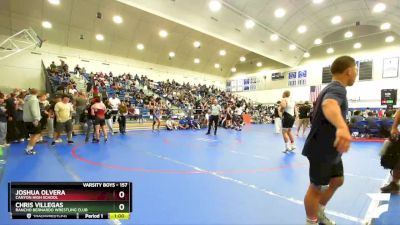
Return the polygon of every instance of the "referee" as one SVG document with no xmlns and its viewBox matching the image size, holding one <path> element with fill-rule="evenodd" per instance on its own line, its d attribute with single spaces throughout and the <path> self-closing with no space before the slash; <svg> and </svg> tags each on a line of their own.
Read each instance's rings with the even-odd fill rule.
<svg viewBox="0 0 400 225">
<path fill-rule="evenodd" d="M 209 122 L 208 133 L 207 131 L 206 135 L 209 135 L 211 130 L 212 123 L 214 122 L 214 126 L 215 130 L 214 131 L 214 135 L 216 135 L 217 131 L 219 117 L 222 110 L 221 106 L 218 104 L 217 99 L 213 99 L 210 111 Z"/>
</svg>

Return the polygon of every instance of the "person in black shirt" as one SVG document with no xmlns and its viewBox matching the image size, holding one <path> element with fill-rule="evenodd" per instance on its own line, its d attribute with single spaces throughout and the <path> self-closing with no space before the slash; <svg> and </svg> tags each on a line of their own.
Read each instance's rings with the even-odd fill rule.
<svg viewBox="0 0 400 225">
<path fill-rule="evenodd" d="M 318 96 L 313 114 L 313 118 L 311 130 L 306 140 L 302 153 L 308 158 L 310 165 L 309 171 L 310 183 L 304 201 L 307 217 L 306 225 L 316 225 L 320 223 L 327 225 L 335 224 L 335 222 L 326 217 L 324 210 L 326 205 L 336 191 L 344 183 L 341 155 L 349 150 L 351 142 L 351 136 L 345 120 L 348 109 L 348 104 L 346 96 L 346 87 L 353 85 L 357 76 L 357 68 L 354 58 L 347 56 L 341 56 L 335 60 L 331 66 L 332 82 L 325 87 Z"/>
<path fill-rule="evenodd" d="M 311 107 L 307 101 L 304 104 L 299 107 L 299 121 L 297 131 L 297 135 L 295 136 L 299 136 L 299 134 L 301 127 L 303 127 L 303 131 L 302 133 L 303 137 L 305 135 L 305 131 L 307 128 L 310 122 L 310 115 Z"/>
<path fill-rule="evenodd" d="M 392 181 L 388 184 L 385 186 L 381 187 L 381 192 L 384 193 L 399 193 L 400 189 L 399 180 L 400 182 L 400 160 L 396 162 L 395 166 L 391 172 L 392 177 Z M 398 127 L 400 120 L 400 110 L 397 110 L 390 133 L 393 138 L 399 138 L 399 132 Z M 389 113 L 389 116 L 391 116 L 391 113 Z"/>
</svg>

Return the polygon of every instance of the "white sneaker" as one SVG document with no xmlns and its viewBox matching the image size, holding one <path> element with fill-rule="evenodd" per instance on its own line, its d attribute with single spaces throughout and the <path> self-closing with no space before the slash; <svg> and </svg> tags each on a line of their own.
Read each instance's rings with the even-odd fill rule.
<svg viewBox="0 0 400 225">
<path fill-rule="evenodd" d="M 328 218 L 325 214 L 324 210 L 320 209 L 319 208 L 318 216 L 318 220 L 321 224 L 328 225 L 336 225 L 336 222 Z"/>
<path fill-rule="evenodd" d="M 314 223 L 309 221 L 307 221 L 305 225 L 319 225 L 319 223 L 318 222 Z"/>
<path fill-rule="evenodd" d="M 2 145 L 0 145 L 0 147 L 5 148 L 9 147 L 11 145 L 7 143 L 6 143 Z"/>
<path fill-rule="evenodd" d="M 289 148 L 290 148 L 291 152 L 292 151 L 296 149 L 296 145 L 294 144 L 295 143 L 291 144 Z"/>
<path fill-rule="evenodd" d="M 62 143 L 63 142 L 62 139 L 58 138 L 60 139 L 55 140 L 56 143 Z"/>
</svg>

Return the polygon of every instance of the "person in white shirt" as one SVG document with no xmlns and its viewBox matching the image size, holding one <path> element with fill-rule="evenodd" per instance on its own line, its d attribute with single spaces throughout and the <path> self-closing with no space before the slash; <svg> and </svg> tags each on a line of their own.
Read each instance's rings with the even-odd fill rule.
<svg viewBox="0 0 400 225">
<path fill-rule="evenodd" d="M 281 101 L 280 109 L 282 113 L 282 133 L 285 144 L 285 150 L 282 152 L 286 153 L 289 152 L 293 152 L 296 147 L 294 143 L 293 134 L 292 136 L 291 129 L 295 121 L 295 103 L 291 100 L 290 95 L 290 91 L 285 91 L 283 94 L 283 98 Z"/>
<path fill-rule="evenodd" d="M 240 131 L 241 131 L 241 123 L 243 110 L 241 106 L 237 106 L 235 110 L 234 111 L 234 124 L 235 130 Z"/>
<path fill-rule="evenodd" d="M 222 109 L 220 105 L 218 104 L 217 99 L 213 99 L 213 103 L 210 107 L 210 111 L 209 122 L 208 132 L 205 134 L 208 135 L 210 134 L 212 124 L 214 123 L 214 135 L 218 134 L 217 133 L 217 130 L 219 117 L 221 113 Z"/>
<path fill-rule="evenodd" d="M 112 94 L 112 96 L 113 97 L 109 98 L 109 102 L 112 108 L 112 111 L 113 123 L 115 123 L 117 119 L 118 111 L 119 107 L 121 103 L 119 98 L 116 97 L 116 94 Z"/>
</svg>

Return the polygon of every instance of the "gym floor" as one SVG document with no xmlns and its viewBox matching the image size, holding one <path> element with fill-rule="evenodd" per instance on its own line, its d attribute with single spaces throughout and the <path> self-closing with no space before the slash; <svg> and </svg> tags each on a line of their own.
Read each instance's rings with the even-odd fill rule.
<svg viewBox="0 0 400 225">
<path fill-rule="evenodd" d="M 11 220 L 7 210 L 8 206 L 7 185 L 9 181 L 132 181 L 134 186 L 133 209 L 130 220 L 120 220 L 124 224 L 305 224 L 303 200 L 309 182 L 308 175 L 308 160 L 300 154 L 305 138 L 300 136 L 296 140 L 297 150 L 293 153 L 284 154 L 281 135 L 273 133 L 273 125 L 251 125 L 244 127 L 243 131 L 219 129 L 217 136 L 206 136 L 204 130 L 174 131 L 170 132 L 163 130 L 159 132 L 145 131 L 130 131 L 125 136 L 119 135 L 111 136 L 108 143 L 92 144 L 84 144 L 84 136 L 76 136 L 74 145 L 68 145 L 65 141 L 53 148 L 48 144 L 37 144 L 37 155 L 29 156 L 24 153 L 26 143 L 14 144 L 4 151 L 6 161 L 0 184 L 0 224 L 55 224 L 50 220 Z M 400 197 L 395 195 L 387 195 L 384 202 L 381 195 L 374 195 L 385 182 L 389 173 L 380 166 L 379 151 L 382 143 L 367 143 L 357 142 L 352 144 L 351 151 L 343 156 L 345 172 L 345 183 L 331 201 L 326 210 L 327 214 L 339 224 L 360 224 L 373 217 L 376 212 L 388 205 L 387 210 L 372 222 L 378 225 L 398 223 L 398 216 L 400 212 Z M 87 220 L 58 220 L 56 224 L 114 224 L 110 221 Z"/>
</svg>

